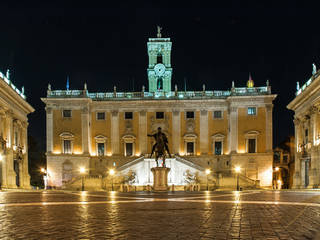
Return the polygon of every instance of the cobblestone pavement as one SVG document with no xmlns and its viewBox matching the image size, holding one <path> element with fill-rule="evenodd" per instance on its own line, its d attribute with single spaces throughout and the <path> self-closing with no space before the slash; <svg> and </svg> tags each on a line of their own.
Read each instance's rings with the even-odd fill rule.
<svg viewBox="0 0 320 240">
<path fill-rule="evenodd" d="M 320 192 L 260 191 L 228 192 L 158 193 L 77 192 L 48 191 L 44 192 L 0 192 L 0 239 L 265 239 L 317 239 L 317 231 L 320 231 Z"/>
</svg>

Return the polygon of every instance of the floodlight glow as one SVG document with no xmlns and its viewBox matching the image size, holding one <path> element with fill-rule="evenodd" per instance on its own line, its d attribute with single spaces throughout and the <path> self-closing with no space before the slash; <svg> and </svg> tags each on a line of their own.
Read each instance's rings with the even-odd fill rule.
<svg viewBox="0 0 320 240">
<path fill-rule="evenodd" d="M 238 174 L 241 170 L 240 166 L 236 166 L 235 169 L 235 170 Z"/>
<path fill-rule="evenodd" d="M 85 173 L 85 168 L 84 167 L 80 167 L 79 171 L 81 172 L 79 173 Z"/>
<path fill-rule="evenodd" d="M 114 169 L 110 169 L 109 172 L 110 175 L 114 175 L 115 174 L 115 170 Z"/>
<path fill-rule="evenodd" d="M 206 169 L 205 171 L 206 175 L 210 174 L 211 172 L 211 170 L 210 169 Z"/>
</svg>

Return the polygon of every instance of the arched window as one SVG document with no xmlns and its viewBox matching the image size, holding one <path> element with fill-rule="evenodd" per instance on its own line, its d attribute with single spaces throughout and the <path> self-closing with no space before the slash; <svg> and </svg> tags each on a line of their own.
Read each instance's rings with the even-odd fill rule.
<svg viewBox="0 0 320 240">
<path fill-rule="evenodd" d="M 162 56 L 163 55 L 159 54 L 157 56 L 157 63 L 162 63 Z"/>
<path fill-rule="evenodd" d="M 162 77 L 159 77 L 157 80 L 157 88 L 158 90 L 162 90 L 163 88 L 163 81 Z"/>
</svg>

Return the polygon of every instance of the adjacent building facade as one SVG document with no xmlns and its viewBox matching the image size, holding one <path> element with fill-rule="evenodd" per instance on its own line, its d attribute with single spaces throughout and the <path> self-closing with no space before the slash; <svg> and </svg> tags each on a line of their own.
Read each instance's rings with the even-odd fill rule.
<svg viewBox="0 0 320 240">
<path fill-rule="evenodd" d="M 225 174 L 232 172 L 235 166 L 240 166 L 242 174 L 247 179 L 260 180 L 261 186 L 272 187 L 272 164 L 273 160 L 272 141 L 272 117 L 273 101 L 276 96 L 271 93 L 271 88 L 268 83 L 262 87 L 254 87 L 254 82 L 250 78 L 246 87 L 236 88 L 233 82 L 231 89 L 226 91 L 218 91 L 206 90 L 204 85 L 202 91 L 179 91 L 175 85 L 173 92 L 171 85 L 172 72 L 171 59 L 172 43 L 169 38 L 162 38 L 159 32 L 157 38 L 149 38 L 147 45 L 149 64 L 147 68 L 148 82 L 148 92 L 143 85 L 141 92 L 118 92 L 116 88 L 111 92 L 89 92 L 85 83 L 83 90 L 53 90 L 49 84 L 46 98 L 41 99 L 46 104 L 47 138 L 47 164 L 50 177 L 49 184 L 59 187 L 66 183 L 79 174 L 78 167 L 85 167 L 90 175 L 103 175 L 112 167 L 120 174 L 130 170 L 136 173 L 135 185 L 149 185 L 153 181 L 150 169 L 154 164 L 154 160 L 149 158 L 153 144 L 153 139 L 146 136 L 156 132 L 159 126 L 168 137 L 170 151 L 174 156 L 166 162 L 171 169 L 169 176 L 169 184 L 184 185 L 187 171 L 202 174 L 206 168 L 210 168 L 218 184 Z"/>
<path fill-rule="evenodd" d="M 312 77 L 300 88 L 297 82 L 297 88 L 296 97 L 291 101 L 287 107 L 289 109 L 294 111 L 295 141 L 295 171 L 293 181 L 293 188 L 318 188 L 320 184 L 320 115 L 319 111 L 320 107 L 320 74 L 314 70 Z"/>
<path fill-rule="evenodd" d="M 28 171 L 28 153 L 27 136 L 28 120 L 27 115 L 35 110 L 26 102 L 26 98 L 24 94 L 24 90 L 21 91 L 14 86 L 9 77 L 9 70 L 6 75 L 5 75 L 0 72 L 0 184 L 2 188 L 30 188 L 30 177 Z"/>
</svg>

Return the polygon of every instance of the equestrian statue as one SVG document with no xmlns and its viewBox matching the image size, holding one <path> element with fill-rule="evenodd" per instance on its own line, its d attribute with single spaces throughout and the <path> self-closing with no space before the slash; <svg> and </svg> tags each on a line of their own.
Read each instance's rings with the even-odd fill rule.
<svg viewBox="0 0 320 240">
<path fill-rule="evenodd" d="M 150 157 L 152 157 L 153 153 L 155 153 L 155 160 L 158 168 L 158 159 L 161 158 L 163 159 L 163 163 L 162 166 L 165 167 L 166 167 L 165 165 L 166 151 L 170 159 L 171 157 L 168 146 L 168 140 L 166 134 L 161 131 L 161 127 L 158 127 L 158 132 L 154 134 L 150 134 L 146 135 L 149 137 L 153 137 L 154 138 L 156 143 L 153 145 L 152 150 Z"/>
</svg>

